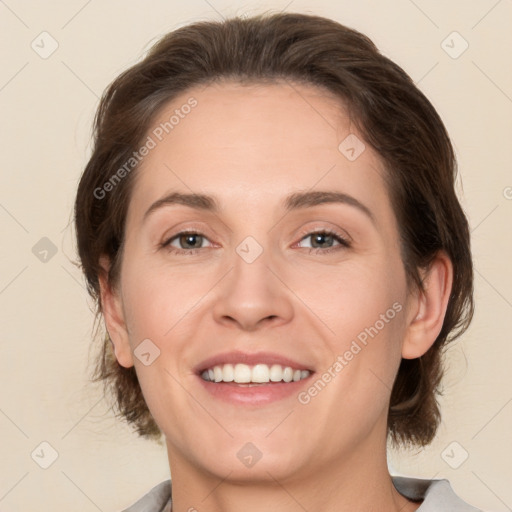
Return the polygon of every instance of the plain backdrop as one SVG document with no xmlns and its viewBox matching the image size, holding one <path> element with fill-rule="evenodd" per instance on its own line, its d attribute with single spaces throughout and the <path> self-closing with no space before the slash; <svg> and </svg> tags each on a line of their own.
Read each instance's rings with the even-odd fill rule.
<svg viewBox="0 0 512 512">
<path fill-rule="evenodd" d="M 476 313 L 471 329 L 449 349 L 442 401 L 443 421 L 437 437 L 427 449 L 389 454 L 393 473 L 430 478 L 448 478 L 456 492 L 467 501 L 486 510 L 505 511 L 512 510 L 512 342 L 512 235 L 512 69 L 512 2 L 508 0 L 441 1 L 395 0 L 389 2 L 333 0 L 314 1 L 288 0 L 230 2 L 226 0 L 154 1 L 146 3 L 133 0 L 48 2 L 0 0 L 1 67 L 0 72 L 1 159 L 0 220 L 2 239 L 0 258 L 0 511 L 115 511 L 123 508 L 170 475 L 164 446 L 139 439 L 127 426 L 113 417 L 99 387 L 89 383 L 92 356 L 93 314 L 80 272 L 72 263 L 76 258 L 70 221 L 77 182 L 90 152 L 91 122 L 102 91 L 119 73 L 137 61 L 162 34 L 194 21 L 258 13 L 266 10 L 311 13 L 327 16 L 367 34 L 385 54 L 402 66 L 435 106 L 447 126 L 457 152 L 461 177 L 457 190 L 471 225 L 475 267 Z"/>
</svg>

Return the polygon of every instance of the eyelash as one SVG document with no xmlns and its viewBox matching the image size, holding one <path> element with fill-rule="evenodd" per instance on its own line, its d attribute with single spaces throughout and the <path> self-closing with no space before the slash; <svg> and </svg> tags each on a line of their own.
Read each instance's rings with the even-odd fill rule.
<svg viewBox="0 0 512 512">
<path fill-rule="evenodd" d="M 321 253 L 324 254 L 328 254 L 342 249 L 351 248 L 351 243 L 344 237 L 335 231 L 327 229 L 320 230 L 303 233 L 300 240 L 301 241 L 308 237 L 319 234 L 331 236 L 337 241 L 338 241 L 340 245 L 324 249 L 320 248 L 308 248 L 308 254 L 314 253 L 317 254 Z M 189 234 L 197 235 L 207 239 L 207 237 L 198 231 L 191 230 L 187 231 L 182 231 L 160 244 L 160 248 L 167 249 L 171 254 L 193 255 L 205 248 L 185 249 L 181 249 L 170 246 L 170 243 L 181 236 Z"/>
</svg>

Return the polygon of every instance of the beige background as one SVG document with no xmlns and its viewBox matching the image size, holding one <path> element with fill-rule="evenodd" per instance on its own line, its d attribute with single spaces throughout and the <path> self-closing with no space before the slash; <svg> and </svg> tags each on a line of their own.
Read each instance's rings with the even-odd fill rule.
<svg viewBox="0 0 512 512">
<path fill-rule="evenodd" d="M 431 100 L 446 123 L 457 150 L 464 189 L 459 194 L 471 222 L 476 270 L 476 315 L 471 329 L 449 351 L 449 370 L 444 387 L 442 428 L 433 444 L 413 457 L 411 453 L 391 454 L 391 467 L 401 474 L 449 479 L 458 495 L 484 510 L 503 511 L 512 510 L 512 371 L 512 320 L 512 172 L 511 0 L 448 1 L 398 0 L 387 2 L 333 0 L 313 1 L 230 2 L 226 0 L 158 1 L 58 1 L 48 2 L 0 0 L 1 67 L 0 74 L 1 156 L 0 223 L 2 238 L 0 269 L 1 346 L 0 367 L 0 511 L 118 511 L 169 475 L 164 447 L 138 439 L 125 425 L 113 419 L 98 387 L 87 383 L 93 316 L 80 272 L 70 263 L 74 256 L 73 232 L 69 224 L 77 181 L 90 150 L 90 125 L 101 92 L 116 75 L 137 60 L 149 45 L 166 32 L 193 21 L 260 12 L 267 9 L 315 13 L 332 17 L 369 35 L 386 55 L 399 62 Z M 51 39 L 39 34 L 46 30 L 58 43 L 58 49 L 45 60 L 31 48 L 32 40 L 40 53 L 51 49 Z M 51 240 L 58 252 L 40 262 L 43 236 Z M 39 466 L 52 460 L 46 441 L 59 455 L 47 470 Z M 470 47 L 456 59 L 451 57 L 463 48 L 465 39 Z"/>
</svg>

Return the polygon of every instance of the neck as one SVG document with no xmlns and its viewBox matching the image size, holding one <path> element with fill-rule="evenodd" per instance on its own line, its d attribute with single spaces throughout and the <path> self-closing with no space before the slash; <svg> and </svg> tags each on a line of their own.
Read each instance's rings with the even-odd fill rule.
<svg viewBox="0 0 512 512">
<path fill-rule="evenodd" d="M 329 465 L 324 462 L 317 468 L 310 466 L 286 478 L 277 479 L 273 477 L 271 468 L 261 473 L 260 478 L 248 481 L 230 479 L 229 473 L 223 478 L 205 471 L 191 464 L 169 447 L 169 457 L 172 464 L 173 512 L 237 512 L 241 510 L 245 512 L 259 512 L 267 510 L 278 512 L 316 511 L 327 512 L 344 511 L 357 512 L 368 511 L 393 512 L 415 512 L 421 503 L 411 501 L 398 493 L 393 485 L 387 466 L 385 441 L 377 452 L 374 446 L 360 447 L 344 455 L 343 462 L 334 459 Z"/>
</svg>

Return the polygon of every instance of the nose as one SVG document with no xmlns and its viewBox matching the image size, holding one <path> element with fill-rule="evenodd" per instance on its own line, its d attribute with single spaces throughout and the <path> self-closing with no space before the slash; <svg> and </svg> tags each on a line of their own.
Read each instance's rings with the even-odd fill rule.
<svg viewBox="0 0 512 512">
<path fill-rule="evenodd" d="M 247 331 L 253 331 L 268 325 L 276 326 L 285 324 L 293 318 L 292 292 L 287 286 L 276 265 L 271 262 L 268 253 L 264 250 L 257 259 L 250 263 L 235 253 L 231 270 L 219 284 L 213 311 L 215 321 L 227 327 L 234 327 Z"/>
</svg>

